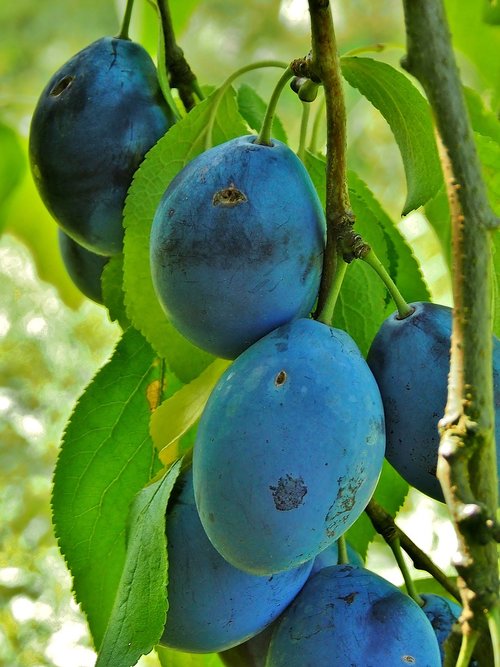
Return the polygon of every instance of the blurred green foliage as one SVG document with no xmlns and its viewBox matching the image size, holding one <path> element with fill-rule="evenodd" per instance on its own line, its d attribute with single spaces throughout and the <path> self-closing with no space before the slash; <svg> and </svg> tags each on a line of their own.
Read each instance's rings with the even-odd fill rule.
<svg viewBox="0 0 500 667">
<path fill-rule="evenodd" d="M 117 32 L 124 3 L 98 0 L 19 0 L 0 4 L 0 227 L 5 229 L 0 248 L 0 667 L 90 667 L 96 661 L 81 614 L 70 598 L 71 583 L 51 530 L 49 501 L 52 474 L 64 425 L 80 392 L 109 355 L 119 335 L 118 325 L 110 323 L 104 309 L 84 300 L 67 278 L 58 254 L 56 228 L 39 199 L 26 168 L 26 141 L 30 118 L 39 93 L 52 73 L 70 56 L 100 36 Z M 172 5 L 180 44 L 202 85 L 217 85 L 244 63 L 270 57 L 288 61 L 309 51 L 309 29 L 306 0 L 173 0 Z M 346 85 L 349 141 L 349 164 L 378 196 L 388 212 L 397 220 L 406 196 L 402 163 L 389 127 L 358 92 Z M 500 27 L 483 21 L 481 3 L 446 0 L 464 80 L 497 114 L 500 95 Z M 405 49 L 402 8 L 393 0 L 340 0 L 333 5 L 340 52 L 372 46 L 377 57 L 396 66 Z M 416 215 L 399 223 L 421 262 L 436 301 L 449 302 L 449 277 L 439 240 L 422 215 Z M 136 0 L 131 34 L 154 53 L 157 39 L 156 13 L 148 2 Z M 414 494 L 407 503 L 410 518 L 418 505 L 440 522 L 425 546 L 445 566 L 437 530 L 445 541 L 451 539 L 444 529 L 445 510 Z M 286 90 L 278 110 L 292 146 L 297 146 L 301 110 L 294 95 Z M 277 74 L 263 69 L 245 78 L 267 100 Z M 373 547 L 375 565 L 383 564 L 378 541 Z M 142 658 L 140 665 L 158 665 L 156 657 Z"/>
</svg>

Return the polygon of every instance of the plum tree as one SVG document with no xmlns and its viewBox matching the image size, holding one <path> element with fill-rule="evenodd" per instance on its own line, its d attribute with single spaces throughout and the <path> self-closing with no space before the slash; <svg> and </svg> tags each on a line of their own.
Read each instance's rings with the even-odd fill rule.
<svg viewBox="0 0 500 667">
<path fill-rule="evenodd" d="M 70 277 L 78 289 L 86 296 L 97 303 L 103 303 L 102 293 L 101 278 L 103 270 L 109 259 L 108 257 L 91 252 L 79 244 L 60 229 L 58 231 L 58 241 L 62 259 Z"/>
<path fill-rule="evenodd" d="M 44 203 L 55 219 L 68 235 L 93 252 L 109 256 L 120 252 L 123 239 L 122 217 L 125 197 L 133 176 L 145 154 L 173 123 L 172 115 L 162 95 L 153 61 L 142 46 L 127 39 L 103 37 L 80 51 L 62 66 L 51 78 L 40 96 L 32 118 L 30 133 L 29 150 L 33 177 Z"/>
<path fill-rule="evenodd" d="M 270 574 L 291 568 L 314 557 L 346 531 L 363 510 L 372 494 L 381 471 L 385 439 L 383 409 L 377 385 L 357 346 L 346 333 L 311 319 L 298 319 L 275 330 L 242 353 L 221 378 L 210 397 L 200 421 L 193 456 L 193 467 L 195 496 L 201 520 L 209 538 L 221 554 L 237 567 L 258 574 Z"/>
<path fill-rule="evenodd" d="M 325 568 L 310 578 L 296 598 L 281 617 L 271 640 L 266 667 L 327 667 L 331 665 L 365 665 L 369 667 L 379 665 L 395 666 L 416 664 L 422 667 L 437 667 L 441 664 L 438 643 L 431 624 L 415 601 L 380 576 L 363 568 L 347 565 L 338 565 Z"/>
<path fill-rule="evenodd" d="M 367 360 L 379 386 L 385 410 L 387 437 L 386 458 L 409 483 L 424 493 L 438 500 L 443 500 L 441 487 L 436 477 L 439 439 L 438 422 L 443 415 L 446 401 L 449 366 L 452 313 L 450 308 L 432 303 L 419 302 L 412 304 L 414 312 L 406 318 L 400 320 L 395 312 L 384 321 L 372 343 Z M 497 449 L 500 442 L 500 341 L 494 336 L 493 378 L 495 391 Z"/>
<path fill-rule="evenodd" d="M 234 139 L 202 153 L 181 170 L 168 187 L 156 212 L 151 233 L 151 267 L 154 286 L 160 302 L 176 328 L 199 347 L 223 357 L 234 358 L 251 344 L 280 325 L 298 317 L 307 317 L 316 300 L 321 273 L 325 238 L 325 219 L 316 191 L 303 165 L 291 149 L 274 139 L 271 146 L 259 144 L 252 135 Z"/>
<path fill-rule="evenodd" d="M 221 651 L 241 642 L 262 631 L 284 610 L 301 588 L 308 576 L 312 566 L 312 561 L 293 570 L 271 577 L 260 577 L 240 571 L 225 561 L 209 542 L 202 527 L 194 501 L 192 473 L 189 469 L 177 482 L 178 487 L 170 501 L 167 514 L 167 537 L 170 575 L 168 588 L 169 606 L 166 624 L 161 643 L 187 652 L 206 652 Z"/>
</svg>

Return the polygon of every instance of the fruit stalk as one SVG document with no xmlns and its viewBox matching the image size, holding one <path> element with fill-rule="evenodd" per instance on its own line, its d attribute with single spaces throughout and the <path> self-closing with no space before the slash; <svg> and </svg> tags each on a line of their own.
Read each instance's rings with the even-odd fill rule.
<svg viewBox="0 0 500 667">
<path fill-rule="evenodd" d="M 129 30 L 132 11 L 134 3 L 134 0 L 127 0 L 126 6 L 121 25 L 120 30 L 116 38 L 123 39 L 129 39 Z"/>
<path fill-rule="evenodd" d="M 462 632 L 473 637 L 486 628 L 485 610 L 494 611 L 500 604 L 497 556 L 491 528 L 497 505 L 497 487 L 493 425 L 492 341 L 491 334 L 491 230 L 498 228 L 499 223 L 488 202 L 463 97 L 461 81 L 453 53 L 449 30 L 442 0 L 403 0 L 407 35 L 407 54 L 402 65 L 420 81 L 430 102 L 443 146 L 441 154 L 452 215 L 453 277 L 454 309 L 448 401 L 441 425 L 441 439 L 438 474 L 446 500 L 452 514 L 459 543 L 459 553 L 455 561 L 464 607 Z"/>
<path fill-rule="evenodd" d="M 340 65 L 332 16 L 329 2 L 324 0 L 309 0 L 311 23 L 312 51 L 310 60 L 306 59 L 309 71 L 309 78 L 323 83 L 326 106 L 327 141 L 326 196 L 327 240 L 317 312 L 321 313 L 338 269 L 343 262 L 343 240 L 347 231 L 351 230 L 354 218 L 350 203 L 347 182 L 346 145 L 346 114 Z"/>
<path fill-rule="evenodd" d="M 435 564 L 424 551 L 423 551 L 399 528 L 390 514 L 372 497 L 365 510 L 373 525 L 376 530 L 384 539 L 390 545 L 397 537 L 401 546 L 410 557 L 413 563 L 415 568 L 426 571 L 434 577 L 448 593 L 449 593 L 458 601 L 460 601 L 460 594 L 458 589 L 448 577 Z"/>
</svg>

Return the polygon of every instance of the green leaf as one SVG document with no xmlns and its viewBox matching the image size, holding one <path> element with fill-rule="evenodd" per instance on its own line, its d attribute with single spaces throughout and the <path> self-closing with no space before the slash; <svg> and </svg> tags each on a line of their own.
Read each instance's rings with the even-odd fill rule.
<svg viewBox="0 0 500 667">
<path fill-rule="evenodd" d="M 142 336 L 131 327 L 124 334 L 111 359 L 98 373 L 80 398 L 68 423 L 55 470 L 52 499 L 53 520 L 60 548 L 73 577 L 75 595 L 87 617 L 95 645 L 100 646 L 109 619 L 125 560 L 125 535 L 129 506 L 135 495 L 151 478 L 159 464 L 149 434 L 150 407 L 148 401 L 148 386 L 158 380 L 159 369 L 153 352 Z"/>
<path fill-rule="evenodd" d="M 489 109 L 487 109 L 479 94 L 470 88 L 464 87 L 463 91 L 467 107 L 468 113 L 473 130 L 479 134 L 489 137 L 500 144 L 500 122 L 497 116 Z"/>
<path fill-rule="evenodd" d="M 260 132 L 267 106 L 266 102 L 259 96 L 253 88 L 246 84 L 242 84 L 238 89 L 237 96 L 238 109 L 240 114 L 247 122 L 250 127 L 257 132 Z M 287 136 L 283 125 L 278 116 L 275 116 L 273 122 L 272 137 L 287 144 Z"/>
<path fill-rule="evenodd" d="M 443 179 L 437 151 L 429 105 L 422 95 L 405 75 L 386 63 L 368 58 L 344 57 L 341 60 L 342 74 L 350 85 L 358 89 L 381 113 L 390 126 L 400 150 L 405 170 L 408 192 L 403 211 L 404 215 L 424 204 L 435 195 L 442 183 Z"/>
<path fill-rule="evenodd" d="M 149 653 L 161 637 L 165 624 L 168 606 L 167 595 L 167 543 L 165 529 L 165 515 L 168 500 L 180 470 L 181 461 L 177 461 L 161 479 L 147 486 L 139 492 L 133 502 L 130 513 L 126 558 L 110 620 L 99 653 L 95 667 L 132 667 L 142 655 Z"/>
<path fill-rule="evenodd" d="M 125 234 L 124 249 L 124 283 L 127 312 L 134 326 L 139 329 L 161 357 L 165 358 L 174 372 L 186 383 L 197 376 L 214 358 L 190 343 L 170 324 L 156 297 L 150 272 L 149 251 L 149 236 L 154 213 L 167 186 L 178 171 L 197 155 L 204 151 L 208 118 L 212 111 L 216 94 L 212 95 L 198 105 L 185 117 L 173 126 L 148 154 L 135 176 L 127 198 L 124 215 Z M 213 143 L 218 144 L 249 132 L 247 126 L 238 114 L 233 91 L 229 89 L 220 102 L 213 134 Z"/>
<path fill-rule="evenodd" d="M 185 653 L 161 646 L 157 646 L 156 650 L 160 663 L 164 667 L 223 667 L 223 663 L 217 654 L 191 654 Z"/>
<path fill-rule="evenodd" d="M 162 403 L 151 415 L 150 430 L 151 436 L 155 445 L 159 450 L 163 450 L 176 441 L 189 430 L 192 425 L 198 420 L 213 389 L 222 374 L 230 364 L 229 360 L 216 359 L 195 379 L 181 388 L 169 398 Z"/>
<path fill-rule="evenodd" d="M 374 496 L 375 500 L 394 518 L 403 504 L 409 489 L 409 485 L 385 459 L 384 461 L 382 473 L 375 491 Z M 370 520 L 364 512 L 346 534 L 346 539 L 365 560 L 369 543 L 372 541 L 376 533 Z"/>
<path fill-rule="evenodd" d="M 110 258 L 104 268 L 101 279 L 104 305 L 108 308 L 109 316 L 111 321 L 117 321 L 124 331 L 130 326 L 130 322 L 126 314 L 123 290 L 123 255 L 119 254 Z"/>
<path fill-rule="evenodd" d="M 483 19 L 485 23 L 492 25 L 500 25 L 500 4 L 495 0 L 483 0 Z"/>
</svg>

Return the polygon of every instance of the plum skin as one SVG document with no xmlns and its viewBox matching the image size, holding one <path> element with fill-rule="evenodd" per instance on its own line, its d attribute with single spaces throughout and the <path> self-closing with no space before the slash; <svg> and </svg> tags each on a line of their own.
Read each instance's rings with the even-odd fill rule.
<svg viewBox="0 0 500 667">
<path fill-rule="evenodd" d="M 282 615 L 273 634 L 265 667 L 328 667 L 332 665 L 362 665 L 366 667 L 417 665 L 421 667 L 440 667 L 441 663 L 438 643 L 431 624 L 416 602 L 380 576 L 363 568 L 349 565 L 338 565 L 325 568 L 310 578 L 293 602 Z"/>
<path fill-rule="evenodd" d="M 29 148 L 32 173 L 41 197 L 51 214 L 67 234 L 92 252 L 109 256 L 121 251 L 123 236 L 122 218 L 125 198 L 134 173 L 148 151 L 173 123 L 173 117 L 161 93 L 154 64 L 143 47 L 133 41 L 104 36 L 77 53 L 52 76 L 39 99 L 31 122 Z"/>
<path fill-rule="evenodd" d="M 364 509 L 374 490 L 382 467 L 385 439 L 383 408 L 376 383 L 355 343 L 346 333 L 311 319 L 299 319 L 279 328 L 250 347 L 233 363 L 221 378 L 210 396 L 200 421 L 193 453 L 193 471 L 196 502 L 205 531 L 217 550 L 236 567 L 257 574 L 270 574 L 291 568 L 314 557 L 344 533 Z"/>
<path fill-rule="evenodd" d="M 373 341 L 367 357 L 367 361 L 379 386 L 385 410 L 387 436 L 386 457 L 398 472 L 413 486 L 432 498 L 440 501 L 444 500 L 440 484 L 436 476 L 439 442 L 438 423 L 444 413 L 447 395 L 452 317 L 452 311 L 449 307 L 425 302 L 410 303 L 415 312 L 406 318 L 399 320 L 395 312 L 384 321 Z M 497 454 L 500 440 L 500 341 L 493 336 L 493 379 L 495 398 Z M 497 455 L 497 464 L 500 472 L 500 459 Z"/>
<path fill-rule="evenodd" d="M 61 256 L 66 269 L 71 279 L 77 288 L 87 297 L 97 303 L 103 304 L 101 279 L 103 271 L 109 259 L 108 257 L 93 253 L 80 245 L 59 229 L 58 232 L 58 239 Z"/>
<path fill-rule="evenodd" d="M 311 570 L 312 562 L 305 564 L 294 570 L 272 577 L 260 577 L 239 571 L 224 560 L 213 547 L 204 533 L 195 505 L 192 482 L 192 473 L 190 469 L 181 475 L 174 492 L 178 496 L 169 503 L 166 522 L 169 568 L 168 600 L 169 604 L 166 623 L 160 643 L 182 651 L 201 653 L 209 653 L 225 650 L 257 634 L 274 621 L 301 589 Z"/>
<path fill-rule="evenodd" d="M 150 259 L 153 284 L 160 303 L 174 326 L 187 338 L 201 348 L 221 357 L 234 358 L 254 342 L 281 324 L 309 314 L 317 297 L 322 267 L 326 228 L 322 207 L 307 171 L 290 148 L 275 139 L 270 147 L 255 143 L 256 136 L 243 136 L 216 146 L 197 156 L 178 173 L 166 190 L 155 214 L 150 237 Z"/>
</svg>

